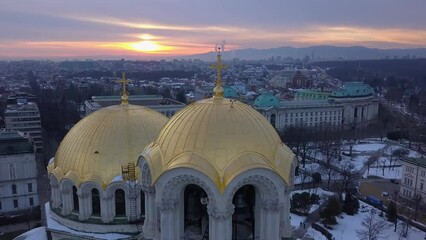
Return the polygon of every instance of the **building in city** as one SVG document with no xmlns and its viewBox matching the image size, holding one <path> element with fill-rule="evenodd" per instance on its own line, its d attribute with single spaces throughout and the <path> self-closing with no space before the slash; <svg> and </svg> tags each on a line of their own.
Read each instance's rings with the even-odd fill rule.
<svg viewBox="0 0 426 240">
<path fill-rule="evenodd" d="M 410 199 L 414 199 L 418 194 L 422 199 L 426 199 L 426 158 L 417 158 L 405 157 L 402 162 L 402 177 L 400 187 L 400 196 Z"/>
<path fill-rule="evenodd" d="M 159 112 L 169 117 L 174 115 L 176 112 L 185 107 L 185 104 L 175 100 L 163 97 L 159 95 L 132 95 L 128 98 L 134 105 L 138 105 L 150 108 Z M 86 115 L 105 107 L 116 105 L 120 103 L 120 96 L 92 96 L 92 99 L 84 102 Z"/>
<path fill-rule="evenodd" d="M 192 103 L 177 113 L 168 122 L 166 117 L 150 109 L 128 104 L 127 91 L 123 91 L 122 104 L 103 108 L 85 117 L 72 128 L 61 143 L 54 158 L 49 163 L 48 170 L 51 187 L 51 201 L 46 205 L 47 231 L 53 239 L 81 239 L 89 237 L 101 238 L 160 239 L 168 240 L 189 238 L 228 239 L 291 239 L 291 229 L 289 213 L 290 205 L 290 194 L 297 162 L 293 153 L 281 140 L 276 131 L 266 119 L 250 106 L 235 100 L 225 98 L 219 73 L 211 98 Z M 218 53 L 217 71 L 221 70 L 221 54 Z"/>
<path fill-rule="evenodd" d="M 7 130 L 19 131 L 25 134 L 30 140 L 35 147 L 37 151 L 41 151 L 43 147 L 41 121 L 39 109 L 35 102 L 29 102 L 22 98 L 23 99 L 17 99 L 17 104 L 11 104 L 7 105 L 5 111 L 4 115 L 5 119 L 5 126 Z"/>
<path fill-rule="evenodd" d="M 23 134 L 15 131 L 0 131 L 0 216 L 5 217 L 5 216 L 9 217 L 13 215 L 27 215 L 35 212 L 39 205 L 39 200 L 37 190 L 37 167 L 34 149 L 28 138 L 24 137 Z"/>
<path fill-rule="evenodd" d="M 356 129 L 365 127 L 372 123 L 377 119 L 379 102 L 372 88 L 366 84 L 353 82 L 345 84 L 343 88 L 326 95 L 327 93 L 311 91 L 304 91 L 296 95 L 297 100 L 285 101 L 281 101 L 275 96 L 270 93 L 260 95 L 253 103 L 253 107 L 266 117 L 275 128 L 280 131 L 291 126 L 317 127 L 328 125 L 342 127 L 348 129 Z"/>
</svg>

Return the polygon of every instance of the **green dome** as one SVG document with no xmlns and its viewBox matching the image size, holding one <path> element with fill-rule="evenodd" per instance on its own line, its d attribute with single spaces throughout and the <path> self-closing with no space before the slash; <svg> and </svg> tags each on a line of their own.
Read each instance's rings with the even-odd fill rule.
<svg viewBox="0 0 426 240">
<path fill-rule="evenodd" d="M 332 92 L 333 93 L 329 96 L 332 98 L 342 98 L 361 97 L 372 96 L 374 93 L 374 89 L 371 87 L 369 85 L 357 82 L 350 82 L 345 84 L 343 88 Z"/>
<path fill-rule="evenodd" d="M 237 98 L 238 96 L 236 91 L 235 90 L 235 89 L 228 87 L 224 87 L 224 97 L 227 98 Z"/>
<path fill-rule="evenodd" d="M 274 107 L 278 107 L 280 106 L 280 102 L 278 98 L 275 96 L 269 93 L 265 94 L 263 94 L 257 97 L 254 102 L 254 106 L 260 108 Z"/>
</svg>

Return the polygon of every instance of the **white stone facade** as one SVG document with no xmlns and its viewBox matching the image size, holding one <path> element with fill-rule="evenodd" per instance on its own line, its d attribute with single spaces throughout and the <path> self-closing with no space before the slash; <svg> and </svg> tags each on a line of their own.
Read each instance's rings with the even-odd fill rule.
<svg viewBox="0 0 426 240">
<path fill-rule="evenodd" d="M 426 198 L 426 159 L 418 158 L 419 159 L 412 158 L 408 158 L 403 161 L 402 170 L 402 177 L 400 187 L 400 193 L 399 191 L 400 196 L 410 199 L 414 199 L 415 195 L 420 195 L 424 201 Z"/>
<path fill-rule="evenodd" d="M 34 153 L 25 153 L 23 154 L 0 155 L 0 214 L 11 214 L 14 212 L 24 212 L 35 207 L 39 206 L 39 200 L 37 190 L 37 183 L 36 179 L 37 175 L 37 167 Z"/>
<path fill-rule="evenodd" d="M 287 101 L 281 102 L 281 107 L 257 108 L 257 109 L 278 131 L 282 131 L 284 129 L 292 126 L 317 127 L 324 125 L 333 126 L 337 126 L 345 128 L 362 128 L 373 122 L 377 119 L 379 103 L 374 97 L 368 97 L 364 98 L 358 98 L 330 101 L 331 100 L 297 101 Z"/>
</svg>

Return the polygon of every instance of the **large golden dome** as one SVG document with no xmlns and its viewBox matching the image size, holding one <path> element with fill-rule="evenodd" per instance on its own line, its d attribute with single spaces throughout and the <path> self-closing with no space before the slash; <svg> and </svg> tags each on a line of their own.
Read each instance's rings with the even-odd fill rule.
<svg viewBox="0 0 426 240">
<path fill-rule="evenodd" d="M 234 177 L 247 170 L 255 168 L 265 168 L 276 172 L 287 184 L 291 184 L 291 165 L 295 156 L 289 148 L 283 144 L 275 129 L 263 116 L 251 107 L 240 102 L 224 98 L 220 94 L 215 92 L 215 97 L 199 101 L 191 104 L 173 116 L 159 134 L 155 141 L 144 150 L 143 155 L 150 167 L 153 182 L 157 181 L 160 175 L 171 169 L 182 167 L 195 169 L 209 176 L 217 185 L 222 192 Z"/>
<path fill-rule="evenodd" d="M 85 117 L 70 130 L 61 143 L 57 151 L 53 162 L 49 164 L 48 171 L 56 176 L 58 181 L 63 178 L 71 178 L 76 186 L 84 182 L 91 181 L 97 182 L 101 186 L 105 188 L 116 177 L 121 175 L 121 166 L 126 165 L 131 162 L 136 163 L 138 157 L 145 147 L 154 140 L 157 135 L 168 120 L 167 117 L 153 110 L 140 106 L 124 104 L 103 108 Z"/>
</svg>

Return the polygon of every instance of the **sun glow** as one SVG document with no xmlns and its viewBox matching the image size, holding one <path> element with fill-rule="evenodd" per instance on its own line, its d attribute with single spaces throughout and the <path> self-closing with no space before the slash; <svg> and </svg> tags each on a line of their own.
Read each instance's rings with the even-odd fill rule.
<svg viewBox="0 0 426 240">
<path fill-rule="evenodd" d="M 152 41 L 146 40 L 141 41 L 136 43 L 131 43 L 130 46 L 133 50 L 143 52 L 152 52 L 161 51 L 163 47 L 159 44 Z"/>
</svg>

